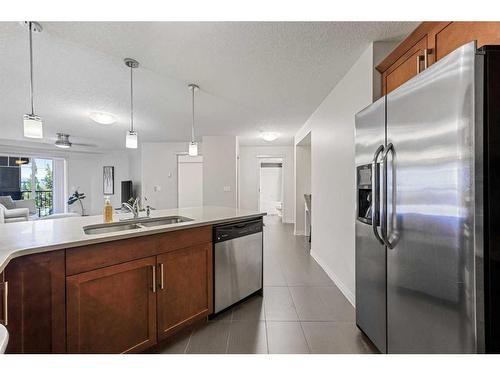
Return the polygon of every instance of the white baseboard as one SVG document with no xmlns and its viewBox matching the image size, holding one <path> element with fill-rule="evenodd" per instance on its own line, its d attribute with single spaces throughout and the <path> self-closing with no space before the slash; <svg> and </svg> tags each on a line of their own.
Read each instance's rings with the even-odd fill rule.
<svg viewBox="0 0 500 375">
<path fill-rule="evenodd" d="M 311 248 L 310 253 L 315 260 L 323 269 L 330 278 L 334 283 L 340 290 L 344 295 L 349 302 L 355 307 L 355 297 L 353 293 L 347 288 L 345 284 L 340 281 L 340 280 L 330 268 L 326 264 L 320 256 Z"/>
<path fill-rule="evenodd" d="M 294 231 L 294 235 L 297 236 L 305 236 L 305 232 L 303 231 Z"/>
</svg>

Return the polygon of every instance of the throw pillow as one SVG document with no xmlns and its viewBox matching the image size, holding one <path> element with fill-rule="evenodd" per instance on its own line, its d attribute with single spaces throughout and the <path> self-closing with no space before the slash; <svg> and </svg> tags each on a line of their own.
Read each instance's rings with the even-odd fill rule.
<svg viewBox="0 0 500 375">
<path fill-rule="evenodd" d="M 12 209 L 16 208 L 15 205 L 14 201 L 12 200 L 11 196 L 0 196 L 0 204 L 2 204 L 7 209 Z"/>
</svg>

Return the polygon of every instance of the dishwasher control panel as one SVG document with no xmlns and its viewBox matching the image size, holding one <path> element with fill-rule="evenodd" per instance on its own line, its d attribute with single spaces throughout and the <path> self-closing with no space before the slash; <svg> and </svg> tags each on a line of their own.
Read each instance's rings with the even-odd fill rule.
<svg viewBox="0 0 500 375">
<path fill-rule="evenodd" d="M 262 232 L 263 228 L 263 224 L 262 219 L 258 218 L 260 219 L 243 222 L 234 223 L 225 225 L 218 226 L 214 228 L 214 242 L 220 242 L 225 241 L 255 233 Z"/>
</svg>

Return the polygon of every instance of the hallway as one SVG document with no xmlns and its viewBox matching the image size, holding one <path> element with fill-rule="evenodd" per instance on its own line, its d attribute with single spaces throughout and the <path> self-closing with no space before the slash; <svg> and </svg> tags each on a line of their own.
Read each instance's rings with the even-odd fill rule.
<svg viewBox="0 0 500 375">
<path fill-rule="evenodd" d="M 264 232 L 264 297 L 255 296 L 206 323 L 202 323 L 194 329 L 181 333 L 159 348 L 154 349 L 156 353 L 242 353 L 373 353 L 377 351 L 355 326 L 355 310 L 322 269 L 309 254 L 309 244 L 306 237 L 293 236 L 293 224 L 282 224 L 278 216 L 269 216 L 264 218 L 265 225 Z"/>
</svg>

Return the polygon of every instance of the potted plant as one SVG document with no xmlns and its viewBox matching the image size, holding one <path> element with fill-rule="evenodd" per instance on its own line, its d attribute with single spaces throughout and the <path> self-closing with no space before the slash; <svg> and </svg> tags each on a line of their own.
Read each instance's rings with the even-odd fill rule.
<svg viewBox="0 0 500 375">
<path fill-rule="evenodd" d="M 84 216 L 85 216 L 85 212 L 82 200 L 86 198 L 85 193 L 80 193 L 76 188 L 74 192 L 68 199 L 68 205 L 72 205 L 74 203 L 78 201 L 80 203 L 81 209 L 81 215 Z"/>
</svg>

